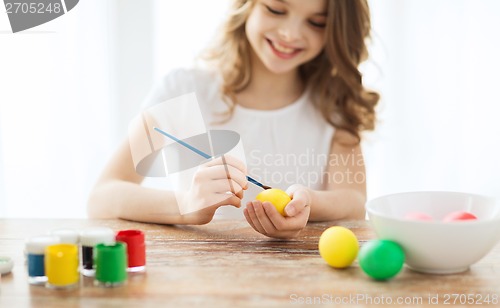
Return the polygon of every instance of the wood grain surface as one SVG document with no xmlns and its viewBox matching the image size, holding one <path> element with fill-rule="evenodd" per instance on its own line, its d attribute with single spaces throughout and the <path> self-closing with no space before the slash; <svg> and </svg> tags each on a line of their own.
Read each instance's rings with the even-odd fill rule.
<svg viewBox="0 0 500 308">
<path fill-rule="evenodd" d="M 364 275 L 357 262 L 345 270 L 331 269 L 319 256 L 317 246 L 320 234 L 330 226 L 339 225 L 349 228 L 356 234 L 361 245 L 375 236 L 367 221 L 357 221 L 318 223 L 310 223 L 299 238 L 287 241 L 270 239 L 255 232 L 246 221 L 214 221 L 204 226 L 169 226 L 131 222 L 122 220 L 58 220 L 0 220 L 0 256 L 10 256 L 16 262 L 12 273 L 2 276 L 0 286 L 0 307 L 190 307 L 194 306 L 211 307 L 262 307 L 309 306 L 314 303 L 330 306 L 361 307 L 388 306 L 392 307 L 413 306 L 467 306 L 463 304 L 499 307 L 500 283 L 500 246 L 496 246 L 488 255 L 464 273 L 451 275 L 431 275 L 417 273 L 405 267 L 401 273 L 390 281 L 377 282 Z M 24 255 L 24 242 L 27 237 L 43 234 L 55 228 L 69 228 L 80 229 L 91 226 L 106 226 L 114 230 L 135 229 L 143 230 L 146 234 L 147 256 L 147 272 L 140 274 L 130 274 L 126 285 L 115 288 L 101 288 L 93 285 L 93 279 L 81 276 L 80 286 L 71 290 L 54 290 L 28 284 Z"/>
</svg>

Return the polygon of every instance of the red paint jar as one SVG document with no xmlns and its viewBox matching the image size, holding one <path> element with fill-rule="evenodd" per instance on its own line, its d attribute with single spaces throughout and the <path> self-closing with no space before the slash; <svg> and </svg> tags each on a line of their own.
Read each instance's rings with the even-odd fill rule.
<svg viewBox="0 0 500 308">
<path fill-rule="evenodd" d="M 127 271 L 132 272 L 139 272 L 145 270 L 146 258 L 145 240 L 145 236 L 143 232 L 139 230 L 120 230 L 116 235 L 116 241 L 127 243 L 128 266 Z"/>
</svg>

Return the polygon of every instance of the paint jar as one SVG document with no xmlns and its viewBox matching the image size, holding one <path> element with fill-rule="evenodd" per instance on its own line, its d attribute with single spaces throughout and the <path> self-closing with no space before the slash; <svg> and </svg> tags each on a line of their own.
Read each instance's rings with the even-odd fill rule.
<svg viewBox="0 0 500 308">
<path fill-rule="evenodd" d="M 47 279 L 45 271 L 45 249 L 46 247 L 60 242 L 60 238 L 56 236 L 36 236 L 29 238 L 26 242 L 25 251 L 27 260 L 28 282 L 34 285 L 43 285 L 46 283 Z"/>
<path fill-rule="evenodd" d="M 83 275 L 91 277 L 95 275 L 94 258 L 94 247 L 98 244 L 102 243 L 107 244 L 113 244 L 115 241 L 115 234 L 113 230 L 109 228 L 101 227 L 97 227 L 93 228 L 89 228 L 81 231 L 80 235 L 81 251 L 81 271 Z"/>
<path fill-rule="evenodd" d="M 128 266 L 127 271 L 132 272 L 138 272 L 145 271 L 146 257 L 145 236 L 143 232 L 139 230 L 122 230 L 117 233 L 116 237 L 116 241 L 123 242 L 127 244 L 127 248 Z"/>
<path fill-rule="evenodd" d="M 78 285 L 79 280 L 78 265 L 79 265 L 78 258 L 78 246 L 74 244 L 57 244 L 46 247 L 45 252 L 45 264 L 47 280 L 46 286 L 50 288 L 61 289 L 65 289 L 72 288 Z"/>
<path fill-rule="evenodd" d="M 94 283 L 99 286 L 110 287 L 122 286 L 127 281 L 127 244 L 122 242 L 117 242 L 113 244 L 97 244 L 95 247 L 95 279 Z"/>
<path fill-rule="evenodd" d="M 1 276 L 9 273 L 12 271 L 14 264 L 13 260 L 9 257 L 4 256 L 0 256 L 0 278 L 1 280 Z"/>
<path fill-rule="evenodd" d="M 62 228 L 60 229 L 56 229 L 49 231 L 49 235 L 59 236 L 60 238 L 60 243 L 70 244 L 74 244 L 78 245 L 79 243 L 79 235 L 77 231 L 73 229 L 70 229 Z"/>
</svg>

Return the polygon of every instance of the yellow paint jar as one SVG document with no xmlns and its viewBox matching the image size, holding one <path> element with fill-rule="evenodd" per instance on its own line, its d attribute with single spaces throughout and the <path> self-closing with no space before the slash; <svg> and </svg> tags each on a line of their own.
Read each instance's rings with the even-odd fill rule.
<svg viewBox="0 0 500 308">
<path fill-rule="evenodd" d="M 78 257 L 78 246 L 74 244 L 57 244 L 46 247 L 45 252 L 45 270 L 47 278 L 47 287 L 64 289 L 73 287 L 77 285 L 79 281 L 78 264 L 79 266 Z"/>
</svg>

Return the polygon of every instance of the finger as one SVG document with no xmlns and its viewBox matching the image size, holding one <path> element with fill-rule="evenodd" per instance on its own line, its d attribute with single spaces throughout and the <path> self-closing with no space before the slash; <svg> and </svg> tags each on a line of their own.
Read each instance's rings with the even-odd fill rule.
<svg viewBox="0 0 500 308">
<path fill-rule="evenodd" d="M 244 195 L 243 189 L 239 189 L 238 191 L 238 189 L 233 187 L 234 190 L 235 188 L 236 192 L 232 192 L 234 195 L 240 199 L 243 199 Z"/>
<path fill-rule="evenodd" d="M 254 230 L 258 231 L 254 225 L 252 220 L 249 215 L 248 210 L 246 207 L 243 212 L 245 217 L 247 221 Z"/>
<path fill-rule="evenodd" d="M 223 161 L 226 174 L 227 178 L 231 179 L 230 167 L 235 169 L 237 169 L 227 164 L 226 160 L 224 155 L 222 155 L 222 161 Z M 233 172 L 233 177 L 236 176 L 241 176 L 240 182 L 241 181 L 244 183 L 240 185 L 245 188 L 247 184 L 247 178 L 244 173 L 240 172 Z"/>
<path fill-rule="evenodd" d="M 215 206 L 217 208 L 221 206 L 233 206 L 237 208 L 240 208 L 241 206 L 241 199 L 234 195 L 228 195 L 230 194 L 223 195 L 225 194 L 219 194 L 217 200 L 220 201 L 216 203 Z"/>
<path fill-rule="evenodd" d="M 248 186 L 248 180 L 246 174 L 242 172 L 238 169 L 232 166 L 228 165 L 223 165 L 223 170 L 219 170 L 219 172 L 224 172 L 226 177 L 226 178 L 230 178 L 235 180 L 241 187 L 246 189 Z"/>
<path fill-rule="evenodd" d="M 292 217 L 283 217 L 275 208 L 272 204 L 268 204 L 265 201 L 264 208 L 265 212 L 266 210 L 267 215 L 277 230 L 282 231 L 296 231 L 304 228 L 307 223 L 309 216 L 309 207 L 305 209 L 296 215 Z"/>
<path fill-rule="evenodd" d="M 274 234 L 277 230 L 275 226 L 271 221 L 268 216 L 264 208 L 264 206 L 261 202 L 257 201 L 256 200 L 253 204 L 256 215 L 260 223 L 260 224 L 266 232 L 268 234 Z M 267 206 L 271 205 L 274 209 L 274 206 L 268 202 L 264 202 Z M 275 211 L 277 212 L 276 208 Z"/>
<path fill-rule="evenodd" d="M 295 192 L 296 191 L 300 189 L 303 189 L 304 187 L 303 185 L 299 184 L 294 184 L 290 186 L 286 189 L 286 193 L 292 197 Z"/>
<path fill-rule="evenodd" d="M 310 207 L 308 206 L 295 216 L 293 217 L 289 217 L 286 222 L 289 222 L 289 227 L 294 230 L 297 230 L 305 228 L 309 219 L 310 211 Z"/>
<path fill-rule="evenodd" d="M 224 192 L 218 192 L 215 194 L 222 196 L 226 195 L 227 196 L 234 196 L 239 199 L 243 199 L 243 191 L 241 190 L 238 192 L 234 193 L 228 190 Z"/>
<path fill-rule="evenodd" d="M 241 198 L 231 193 L 226 192 L 222 193 L 205 191 L 198 193 L 197 197 L 200 201 L 195 204 L 199 204 L 198 208 L 214 208 L 214 210 L 221 206 L 227 205 L 231 205 L 237 207 L 237 208 L 241 207 Z"/>
<path fill-rule="evenodd" d="M 228 166 L 229 172 L 227 171 L 225 166 L 221 165 L 217 165 L 215 166 L 199 168 L 195 175 L 195 181 L 199 182 L 203 182 L 222 179 L 231 179 L 235 180 L 242 189 L 246 189 L 248 185 L 248 181 L 245 175 L 238 170 L 232 167 Z"/>
<path fill-rule="evenodd" d="M 206 190 L 220 194 L 225 194 L 229 192 L 239 197 L 240 199 L 243 198 L 243 189 L 238 183 L 231 179 L 222 179 L 218 180 L 215 180 L 211 181 L 205 185 L 214 185 L 210 187 L 205 187 L 205 191 Z"/>
<path fill-rule="evenodd" d="M 254 207 L 252 202 L 251 201 L 248 205 L 247 203 L 247 208 L 248 215 L 251 221 L 254 228 L 254 229 L 263 234 L 266 234 L 264 229 L 260 223 L 256 215 Z"/>
<path fill-rule="evenodd" d="M 263 207 L 269 219 L 273 224 L 277 231 L 265 235 L 271 236 L 275 238 L 293 238 L 304 228 L 306 223 L 307 223 L 308 215 L 304 215 L 302 214 L 295 217 L 283 217 L 276 209 L 273 205 L 267 202 L 264 202 Z"/>
<path fill-rule="evenodd" d="M 226 164 L 227 164 L 236 168 L 242 172 L 242 173 L 247 174 L 247 167 L 245 163 L 241 160 L 239 159 L 234 156 L 225 154 L 220 158 L 223 158 Z"/>
<path fill-rule="evenodd" d="M 278 230 L 285 230 L 286 228 L 286 218 L 281 215 L 276 208 L 272 204 L 268 202 L 264 202 L 263 207 L 264 211 L 265 211 L 267 216 L 275 229 Z"/>
<path fill-rule="evenodd" d="M 245 174 L 238 169 L 232 166 L 228 165 L 216 165 L 203 170 L 204 174 L 204 177 L 210 177 L 210 179 L 232 179 L 236 181 L 242 188 L 248 188 L 248 180 Z"/>
<path fill-rule="evenodd" d="M 305 207 L 309 205 L 309 196 L 308 192 L 304 189 L 300 189 L 293 192 L 292 196 L 292 200 L 288 203 L 284 210 L 287 216 L 292 217 L 296 215 L 302 211 Z"/>
<path fill-rule="evenodd" d="M 208 167 L 212 166 L 226 164 L 231 166 L 239 170 L 246 175 L 247 171 L 246 165 L 244 162 L 237 158 L 231 155 L 227 155 L 220 156 L 211 160 L 203 165 Z"/>
</svg>

